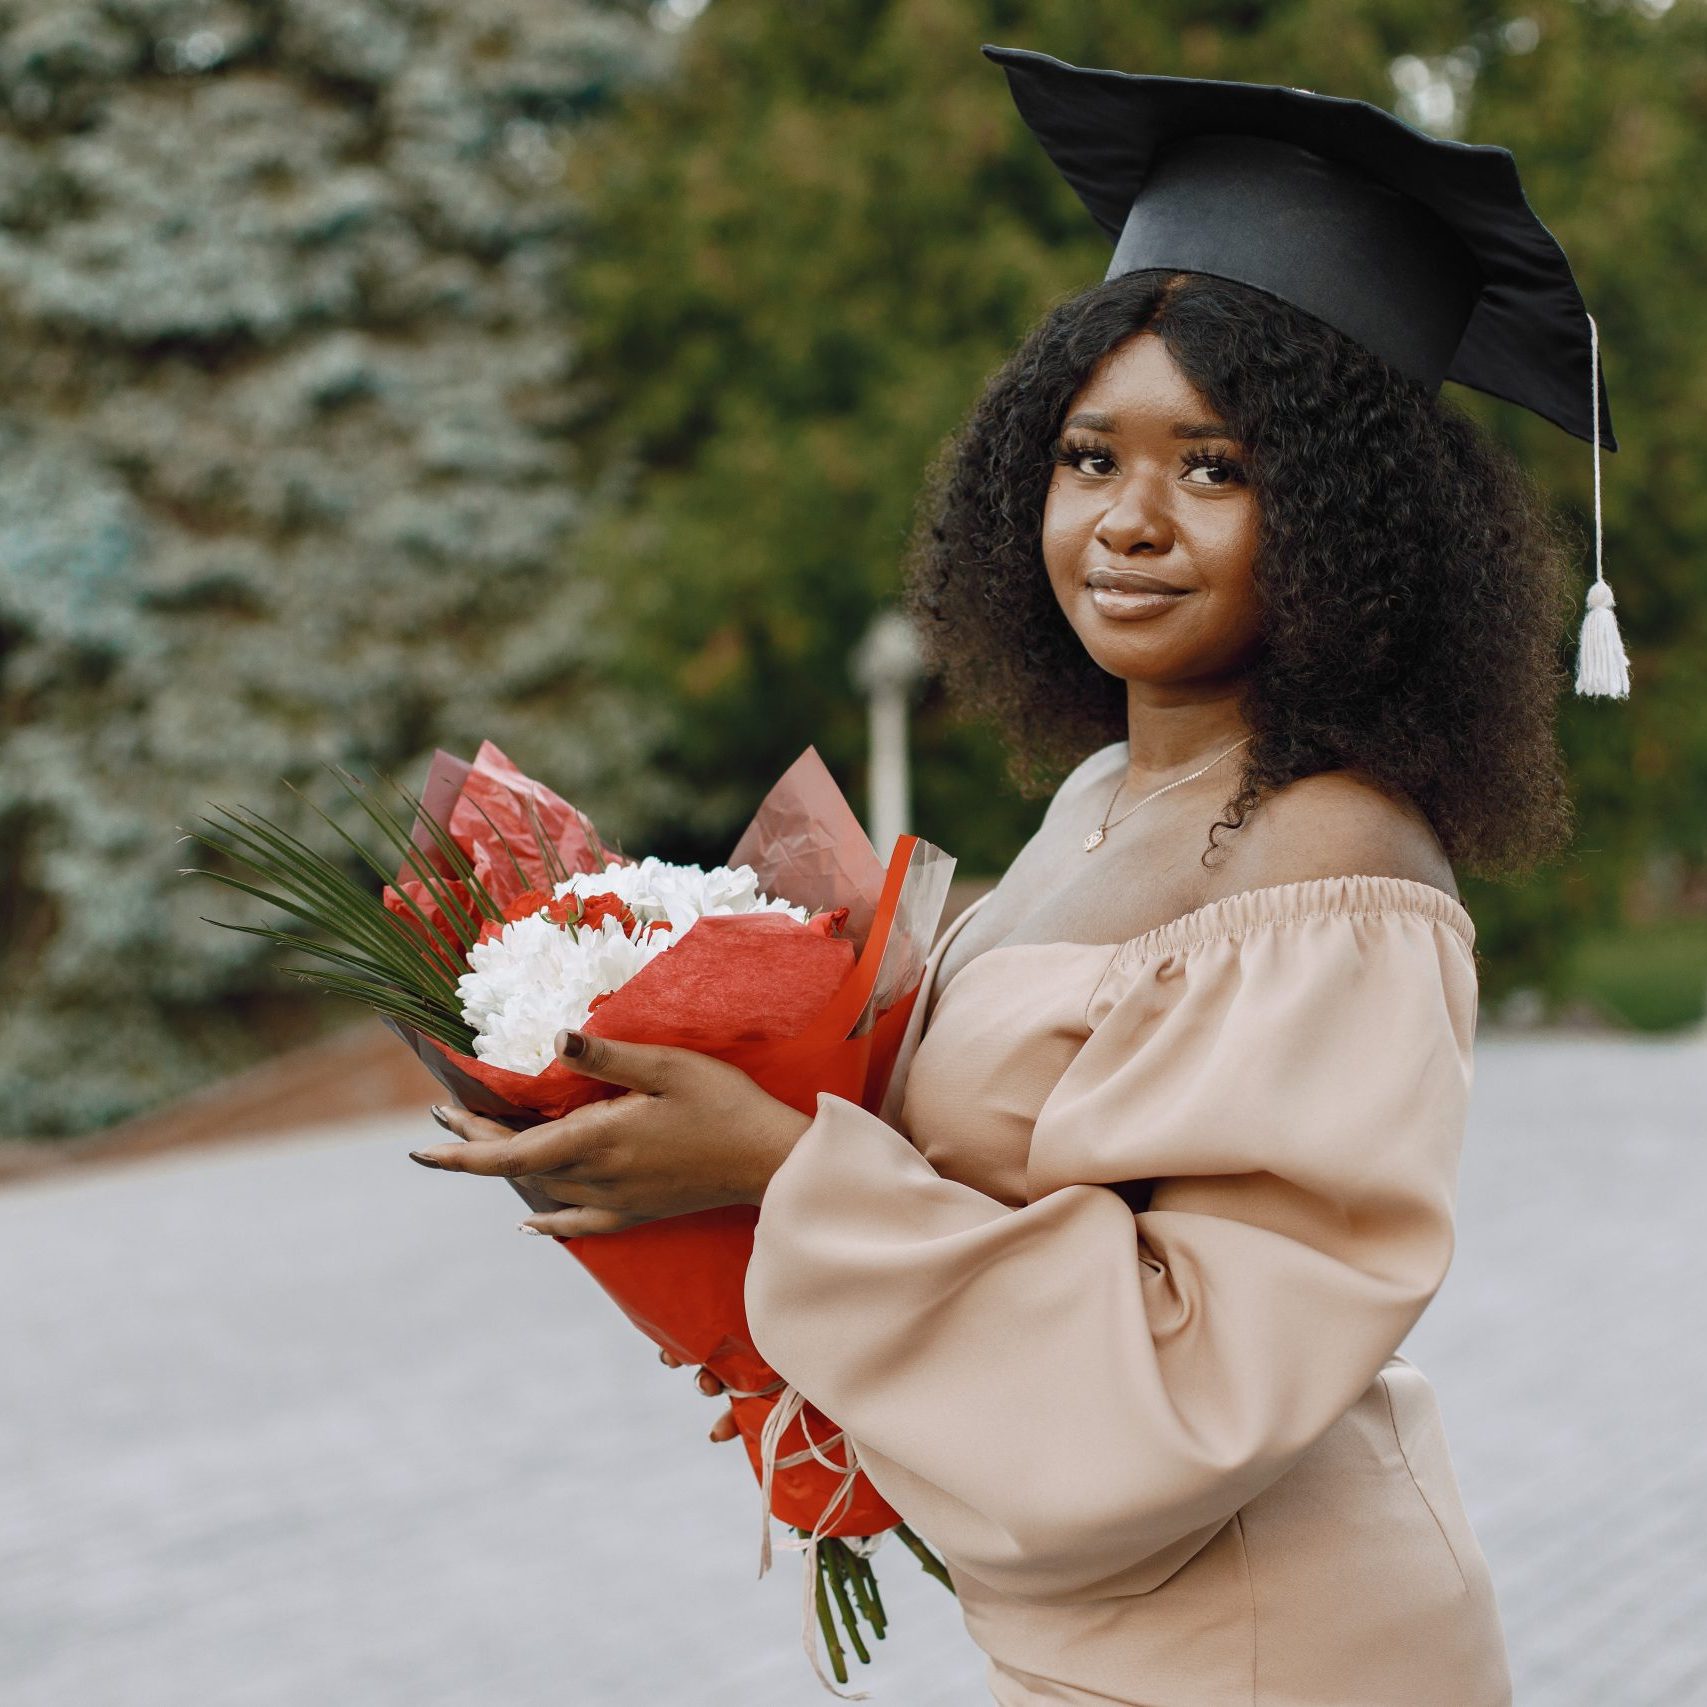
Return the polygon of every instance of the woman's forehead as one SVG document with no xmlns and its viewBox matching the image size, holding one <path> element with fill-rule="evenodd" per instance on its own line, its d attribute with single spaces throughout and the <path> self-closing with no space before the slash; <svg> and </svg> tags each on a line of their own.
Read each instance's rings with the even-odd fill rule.
<svg viewBox="0 0 1707 1707">
<path fill-rule="evenodd" d="M 1067 405 L 1061 425 L 1063 432 L 1076 427 L 1113 434 L 1126 430 L 1166 433 L 1177 438 L 1233 437 L 1231 428 L 1178 367 L 1161 339 L 1149 334 L 1128 341 L 1106 355 Z"/>
</svg>

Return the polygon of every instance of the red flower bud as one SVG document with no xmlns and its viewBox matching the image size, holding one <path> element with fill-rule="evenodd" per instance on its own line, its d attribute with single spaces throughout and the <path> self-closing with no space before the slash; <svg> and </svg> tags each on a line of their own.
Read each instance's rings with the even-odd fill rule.
<svg viewBox="0 0 1707 1707">
<path fill-rule="evenodd" d="M 605 892 L 583 897 L 580 923 L 591 929 L 598 929 L 606 917 L 615 918 L 627 936 L 633 937 L 637 924 L 636 917 L 627 903 L 614 893 Z"/>
</svg>

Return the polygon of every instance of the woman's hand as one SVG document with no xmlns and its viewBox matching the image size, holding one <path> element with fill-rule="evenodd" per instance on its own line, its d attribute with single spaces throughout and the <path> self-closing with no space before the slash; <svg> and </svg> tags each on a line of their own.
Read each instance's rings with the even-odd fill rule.
<svg viewBox="0 0 1707 1707">
<path fill-rule="evenodd" d="M 811 1118 L 770 1095 L 737 1067 L 694 1051 L 562 1032 L 557 1037 L 557 1056 L 577 1073 L 627 1087 L 627 1094 L 581 1106 L 562 1118 L 519 1131 L 457 1108 L 435 1110 L 436 1118 L 468 1142 L 409 1152 L 415 1160 L 451 1171 L 506 1177 L 525 1177 L 545 1195 L 572 1208 L 533 1215 L 518 1225 L 536 1233 L 578 1237 L 725 1205 L 758 1204 L 773 1173 L 811 1123 Z"/>
<path fill-rule="evenodd" d="M 711 1429 L 709 1437 L 713 1442 L 725 1441 L 737 1438 L 739 1431 L 732 1406 L 725 1410 Z M 716 1396 L 724 1392 L 724 1385 L 709 1369 L 701 1366 L 696 1383 L 700 1391 L 708 1396 Z M 670 1367 L 681 1367 L 681 1361 L 666 1350 L 659 1350 L 660 1361 Z"/>
</svg>

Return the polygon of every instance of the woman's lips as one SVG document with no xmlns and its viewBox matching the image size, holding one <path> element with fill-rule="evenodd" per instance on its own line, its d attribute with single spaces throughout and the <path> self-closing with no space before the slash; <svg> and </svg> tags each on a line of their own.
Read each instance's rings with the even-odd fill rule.
<svg viewBox="0 0 1707 1707">
<path fill-rule="evenodd" d="M 1162 613 L 1190 594 L 1188 590 L 1161 592 L 1131 590 L 1094 584 L 1090 589 L 1092 601 L 1099 613 L 1117 620 L 1142 619 Z"/>
</svg>

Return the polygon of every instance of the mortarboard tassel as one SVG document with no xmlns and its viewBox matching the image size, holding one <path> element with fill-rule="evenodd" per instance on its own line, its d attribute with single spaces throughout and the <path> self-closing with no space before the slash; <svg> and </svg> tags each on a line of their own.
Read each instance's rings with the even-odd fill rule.
<svg viewBox="0 0 1707 1707">
<path fill-rule="evenodd" d="M 1590 413 L 1593 424 L 1596 578 L 1586 597 L 1586 610 L 1581 632 L 1575 690 L 1581 696 L 1603 695 L 1622 698 L 1629 696 L 1629 665 L 1613 610 L 1614 598 L 1602 572 L 1602 543 L 1598 375 L 1598 329 L 1591 313 L 1591 386 Z"/>
</svg>

